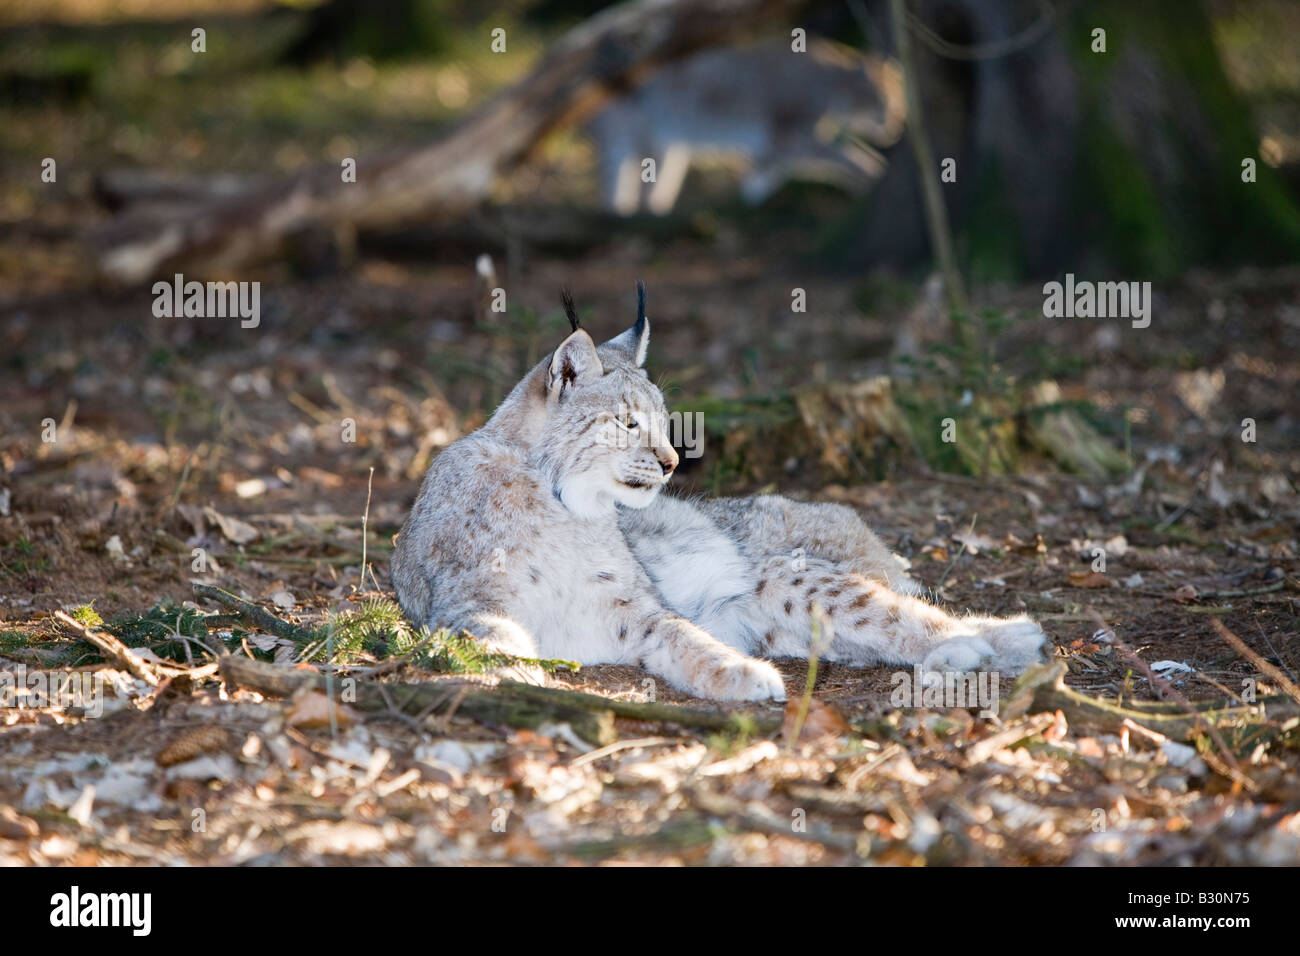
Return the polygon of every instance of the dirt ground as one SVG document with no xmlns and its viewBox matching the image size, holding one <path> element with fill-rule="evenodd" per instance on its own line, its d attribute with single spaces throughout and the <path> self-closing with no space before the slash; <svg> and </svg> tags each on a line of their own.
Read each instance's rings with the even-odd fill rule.
<svg viewBox="0 0 1300 956">
<path fill-rule="evenodd" d="M 705 396 L 740 399 L 809 383 L 856 380 L 882 372 L 909 300 L 866 295 L 862 279 L 802 273 L 779 248 L 718 257 L 715 236 L 707 259 L 688 238 L 651 253 L 629 240 L 576 260 L 533 256 L 510 290 L 515 328 L 476 318 L 471 259 L 431 267 L 368 259 L 346 274 L 265 281 L 261 327 L 241 330 L 237 320 L 155 319 L 147 292 L 109 293 L 82 286 L 7 297 L 0 309 L 0 657 L 6 668 L 80 668 L 115 681 L 104 716 L 13 706 L 0 711 L 0 861 L 13 863 L 574 862 L 839 864 L 1148 863 L 1197 865 L 1300 862 L 1295 721 L 1222 747 L 1203 732 L 1185 744 L 1132 729 L 1077 726 L 1060 713 L 987 721 L 977 710 L 893 707 L 891 668 L 816 667 L 812 712 L 798 737 L 696 732 L 670 724 L 619 720 L 619 743 L 594 751 L 565 724 L 518 731 L 455 717 L 365 716 L 333 728 L 302 714 L 311 701 L 270 698 L 208 678 L 153 689 L 108 665 L 51 615 L 91 605 L 110 631 L 160 605 L 196 600 L 192 582 L 216 584 L 308 626 L 388 586 L 390 545 L 432 454 L 480 423 L 526 362 L 552 348 L 560 324 L 555 289 L 571 285 L 590 329 L 614 335 L 633 318 L 632 279 L 647 280 L 655 331 L 649 364 L 677 408 Z M 884 447 L 867 476 L 831 479 L 816 460 L 790 459 L 770 474 L 723 469 L 712 445 L 681 482 L 712 493 L 773 491 L 854 505 L 946 607 L 996 613 L 1026 611 L 1044 623 L 1071 688 L 1108 701 L 1159 698 L 1133 653 L 1193 702 L 1279 694 L 1286 689 L 1217 634 L 1216 618 L 1292 682 L 1300 671 L 1299 542 L 1300 270 L 1190 276 L 1159 290 L 1150 329 L 1092 320 L 1044 321 L 1038 287 L 986 290 L 984 304 L 1023 316 L 996 343 L 1000 363 L 1021 381 L 1040 374 L 1046 356 L 1066 398 L 1088 401 L 1132 466 L 1112 481 L 1074 478 L 1026 450 L 1015 477 L 938 475 L 904 448 Z M 593 667 L 554 675 L 557 684 L 619 699 L 692 703 L 633 668 Z M 808 679 L 807 661 L 780 662 L 795 709 Z M 793 286 L 808 290 L 808 313 L 790 313 Z M 195 547 L 216 559 L 204 574 L 194 571 Z M 383 680 L 420 679 L 408 666 Z"/>
</svg>

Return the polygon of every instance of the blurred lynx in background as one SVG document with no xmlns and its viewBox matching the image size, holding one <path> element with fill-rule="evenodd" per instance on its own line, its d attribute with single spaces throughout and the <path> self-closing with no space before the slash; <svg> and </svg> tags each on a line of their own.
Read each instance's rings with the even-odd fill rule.
<svg viewBox="0 0 1300 956">
<path fill-rule="evenodd" d="M 788 40 L 742 49 L 712 50 L 663 68 L 633 92 L 608 106 L 589 123 L 588 130 L 596 145 L 602 195 L 610 210 L 628 216 L 644 209 L 659 216 L 672 212 L 691 164 L 701 159 L 728 160 L 742 168 L 741 193 L 747 201 L 758 205 L 791 179 L 825 182 L 855 193 L 866 191 L 884 172 L 885 162 L 876 149 L 891 146 L 901 135 L 905 104 L 900 76 L 892 63 L 825 40 L 810 39 L 806 53 L 793 51 Z M 654 182 L 648 181 L 647 160 L 654 160 Z"/>
</svg>

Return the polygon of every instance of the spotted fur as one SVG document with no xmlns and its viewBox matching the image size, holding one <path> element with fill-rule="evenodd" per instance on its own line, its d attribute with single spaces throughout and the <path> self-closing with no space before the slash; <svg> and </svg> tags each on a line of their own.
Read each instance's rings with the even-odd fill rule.
<svg viewBox="0 0 1300 956">
<path fill-rule="evenodd" d="M 920 664 L 929 671 L 990 666 L 1015 673 L 1037 658 L 1045 638 L 1030 620 L 954 617 L 920 600 L 902 565 L 847 506 L 793 502 L 777 496 L 708 500 L 660 495 L 679 459 L 669 441 L 663 397 L 642 369 L 650 336 L 641 289 L 636 325 L 599 347 L 574 320 L 574 331 L 518 384 L 484 426 L 450 446 L 433 461 L 397 542 L 390 571 L 404 612 L 417 624 L 467 630 L 490 647 L 517 656 L 638 665 L 695 696 L 725 700 L 784 699 L 783 679 L 764 657 L 808 656 L 815 611 L 824 612 L 833 636 L 823 656 L 856 664 Z"/>
</svg>

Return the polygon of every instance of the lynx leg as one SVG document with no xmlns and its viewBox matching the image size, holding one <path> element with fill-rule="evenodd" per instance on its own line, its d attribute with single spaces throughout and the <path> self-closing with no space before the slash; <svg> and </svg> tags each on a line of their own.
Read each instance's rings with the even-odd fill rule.
<svg viewBox="0 0 1300 956">
<path fill-rule="evenodd" d="M 627 155 L 619 161 L 613 180 L 613 189 L 609 204 L 621 216 L 632 216 L 637 212 L 641 202 L 642 183 L 640 177 L 640 162 L 632 155 Z"/>
<path fill-rule="evenodd" d="M 808 560 L 802 571 L 792 573 L 784 556 L 772 559 L 762 567 L 758 596 L 773 626 L 756 651 L 774 656 L 808 653 L 811 636 L 811 616 L 814 605 L 819 605 L 829 618 L 834 639 L 822 653 L 829 659 L 858 664 L 919 664 L 927 672 L 988 668 L 1014 674 L 1041 659 L 1046 638 L 1040 627 L 1027 618 L 956 617 L 913 596 L 898 593 L 835 562 Z"/>
<path fill-rule="evenodd" d="M 637 647 L 632 649 L 639 654 L 643 666 L 652 673 L 664 678 L 673 686 L 696 696 L 720 700 L 785 700 L 785 687 L 781 676 L 770 663 L 748 657 L 717 640 L 705 631 L 683 618 L 664 612 L 663 616 L 652 620 L 642 628 Z"/>
<path fill-rule="evenodd" d="M 764 556 L 786 553 L 792 563 L 802 557 L 836 562 L 841 567 L 883 584 L 900 593 L 919 594 L 923 589 L 907 575 L 902 564 L 867 526 L 854 509 L 842 504 L 798 502 L 776 495 L 751 498 L 726 498 L 702 502 L 700 506 L 711 518 L 745 546 L 751 555 Z"/>
<path fill-rule="evenodd" d="M 666 215 L 671 212 L 675 205 L 690 165 L 690 149 L 681 143 L 667 146 L 656 174 L 656 182 L 652 185 L 647 201 L 647 207 L 654 215 Z"/>
</svg>

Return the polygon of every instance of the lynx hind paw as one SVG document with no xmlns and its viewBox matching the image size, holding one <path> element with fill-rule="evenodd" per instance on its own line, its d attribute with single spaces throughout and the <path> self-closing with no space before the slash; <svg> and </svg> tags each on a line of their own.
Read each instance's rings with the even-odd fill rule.
<svg viewBox="0 0 1300 956">
<path fill-rule="evenodd" d="M 729 662 L 721 668 L 713 685 L 702 695 L 719 700 L 744 701 L 775 700 L 783 702 L 786 698 L 785 682 L 775 667 L 765 661 L 745 658 Z"/>
<path fill-rule="evenodd" d="M 1017 675 L 1031 665 L 1044 660 L 1048 639 L 1039 624 L 1024 616 L 1004 619 L 986 618 L 970 618 L 962 621 L 962 634 L 955 639 L 978 640 L 986 646 L 991 647 L 991 651 L 983 662 L 985 666 L 1010 675 Z"/>
<path fill-rule="evenodd" d="M 951 638 L 939 644 L 929 651 L 922 663 L 923 681 L 926 686 L 943 683 L 943 673 L 948 672 L 967 672 L 977 670 L 996 656 L 997 652 L 989 642 L 978 636 L 969 635 Z"/>
</svg>

